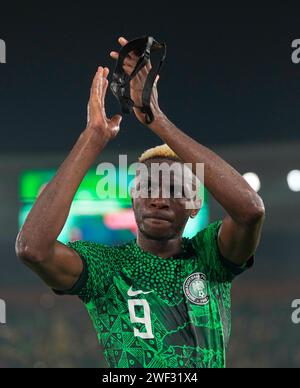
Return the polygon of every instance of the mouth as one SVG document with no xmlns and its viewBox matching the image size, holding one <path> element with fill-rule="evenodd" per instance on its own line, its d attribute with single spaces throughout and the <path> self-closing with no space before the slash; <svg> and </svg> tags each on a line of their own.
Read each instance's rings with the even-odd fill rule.
<svg viewBox="0 0 300 388">
<path fill-rule="evenodd" d="M 171 223 L 172 221 L 170 217 L 165 216 L 157 214 L 150 215 L 150 214 L 146 216 L 145 215 L 144 219 L 149 221 L 152 222 L 159 223 L 164 222 Z"/>
<path fill-rule="evenodd" d="M 156 218 L 149 218 L 151 217 L 145 219 L 145 220 L 152 223 L 157 224 L 163 224 L 163 223 L 167 224 L 168 223 L 169 225 L 170 221 L 162 219 Z"/>
</svg>

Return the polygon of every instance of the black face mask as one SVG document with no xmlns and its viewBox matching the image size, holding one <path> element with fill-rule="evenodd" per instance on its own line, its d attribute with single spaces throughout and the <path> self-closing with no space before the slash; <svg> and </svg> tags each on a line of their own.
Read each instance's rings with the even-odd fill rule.
<svg viewBox="0 0 300 388">
<path fill-rule="evenodd" d="M 153 123 L 154 117 L 150 105 L 153 86 L 157 76 L 160 72 L 166 57 L 166 44 L 157 42 L 153 37 L 142 37 L 144 38 L 139 38 L 132 41 L 122 48 L 120 52 L 119 57 L 115 71 L 113 75 L 113 80 L 111 84 L 111 91 L 120 103 L 123 114 L 130 114 L 134 108 L 140 109 L 146 116 L 146 123 L 149 124 Z M 136 106 L 131 98 L 130 89 L 130 82 L 146 65 L 151 60 L 152 68 L 147 78 L 142 95 L 142 101 L 143 105 L 142 107 Z M 133 51 L 139 58 L 139 59 L 135 68 L 131 75 L 126 74 L 123 68 L 124 62 L 129 53 Z M 158 63 L 155 67 L 152 62 L 151 57 L 154 52 L 160 52 Z"/>
</svg>

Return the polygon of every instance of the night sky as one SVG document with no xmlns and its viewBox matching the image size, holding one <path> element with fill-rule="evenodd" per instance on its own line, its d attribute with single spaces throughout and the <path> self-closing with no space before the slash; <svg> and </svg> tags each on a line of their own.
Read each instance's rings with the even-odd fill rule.
<svg viewBox="0 0 300 388">
<path fill-rule="evenodd" d="M 186 1 L 180 5 L 165 1 L 155 2 L 130 2 L 69 3 L 61 2 L 60 6 L 45 6 L 45 2 L 25 2 L 20 6 L 0 6 L 0 38 L 7 42 L 7 64 L 0 64 L 0 127 L 1 133 L 0 152 L 65 152 L 69 149 L 85 126 L 86 110 L 91 82 L 98 65 L 105 65 L 114 70 L 114 61 L 109 58 L 109 52 L 118 47 L 117 38 L 122 35 L 130 39 L 144 35 L 152 35 L 168 44 L 168 57 L 162 73 L 159 89 L 161 107 L 178 126 L 206 145 L 251 142 L 264 142 L 300 139 L 300 65 L 293 64 L 291 60 L 292 51 L 291 44 L 294 39 L 300 39 L 299 7 L 235 7 L 200 6 L 194 1 Z M 161 143 L 148 129 L 142 127 L 133 117 L 124 119 L 121 132 L 115 142 L 122 152 L 134 144 L 139 148 Z M 119 109 L 117 102 L 110 94 L 107 99 L 107 110 L 109 114 L 117 113 Z"/>
</svg>

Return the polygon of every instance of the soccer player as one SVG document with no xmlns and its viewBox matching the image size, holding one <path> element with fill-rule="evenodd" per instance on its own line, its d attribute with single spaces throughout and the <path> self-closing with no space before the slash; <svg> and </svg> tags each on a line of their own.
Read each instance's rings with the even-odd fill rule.
<svg viewBox="0 0 300 388">
<path fill-rule="evenodd" d="M 146 151 L 139 160 L 148 170 L 155 164 L 192 163 L 195 175 L 198 162 L 205 164 L 205 186 L 226 212 L 225 218 L 213 223 L 190 239 L 182 237 L 185 226 L 190 217 L 195 217 L 201 208 L 201 204 L 191 209 L 186 206 L 189 199 L 185 197 L 177 198 L 172 190 L 169 198 L 159 195 L 154 198 L 133 195 L 133 207 L 138 227 L 137 239 L 117 248 L 91 242 L 79 241 L 65 245 L 57 241 L 66 221 L 75 194 L 86 173 L 104 148 L 119 133 L 121 118 L 118 114 L 111 119 L 107 118 L 105 111 L 105 100 L 108 84 L 109 69 L 100 66 L 93 81 L 88 109 L 88 123 L 71 152 L 37 200 L 17 238 L 16 251 L 19 258 L 59 294 L 78 295 L 85 304 L 97 332 L 103 357 L 101 367 L 124 368 L 225 368 L 225 352 L 230 334 L 231 285 L 234 278 L 252 266 L 254 254 L 258 246 L 265 214 L 263 201 L 237 171 L 212 151 L 191 138 L 175 126 L 161 110 L 158 101 L 157 81 L 152 94 L 151 107 L 154 114 L 154 122 L 148 126 L 166 145 Z M 132 96 L 138 105 L 141 101 L 141 86 L 149 69 L 149 65 L 131 82 Z M 135 54 L 131 52 L 124 65 L 127 72 L 131 72 L 136 62 Z M 146 127 L 145 115 L 135 108 L 136 118 Z M 160 179 L 155 183 L 161 195 L 164 182 Z M 117 60 L 118 53 L 112 51 L 111 56 Z M 122 37 L 119 41 L 122 46 L 127 42 Z"/>
</svg>

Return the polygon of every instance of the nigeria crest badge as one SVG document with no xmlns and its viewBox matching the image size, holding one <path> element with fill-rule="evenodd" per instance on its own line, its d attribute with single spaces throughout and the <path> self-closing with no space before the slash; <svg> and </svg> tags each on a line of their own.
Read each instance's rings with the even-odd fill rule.
<svg viewBox="0 0 300 388">
<path fill-rule="evenodd" d="M 209 298 L 207 284 L 206 276 L 204 274 L 200 273 L 194 273 L 187 278 L 183 286 L 184 292 L 189 301 L 193 303 L 194 304 L 201 306 L 207 305 L 209 302 Z"/>
</svg>

